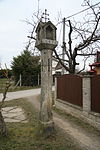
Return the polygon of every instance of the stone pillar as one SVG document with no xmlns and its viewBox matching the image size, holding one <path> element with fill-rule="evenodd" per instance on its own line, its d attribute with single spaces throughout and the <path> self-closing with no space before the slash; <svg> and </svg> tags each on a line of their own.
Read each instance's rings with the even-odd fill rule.
<svg viewBox="0 0 100 150">
<path fill-rule="evenodd" d="M 57 94 L 57 77 L 55 77 L 55 81 L 54 92 L 54 101 L 53 105 L 55 108 L 56 104 Z"/>
<path fill-rule="evenodd" d="M 46 22 L 39 22 L 39 23 L 36 30 L 37 36 L 36 42 L 35 45 L 41 52 L 41 92 L 40 109 L 40 122 L 46 130 L 51 131 L 52 128 L 54 123 L 53 123 L 52 106 L 52 57 L 53 49 L 57 46 L 56 35 L 56 27 L 51 23 L 53 22 L 50 21 Z"/>
<path fill-rule="evenodd" d="M 84 78 L 83 76 L 83 112 L 86 113 L 90 112 L 91 110 L 91 78 L 89 76 L 85 76 Z"/>
<path fill-rule="evenodd" d="M 45 49 L 41 51 L 41 97 L 40 106 L 41 110 L 40 115 L 40 120 L 43 122 L 48 122 L 48 123 L 52 121 L 52 114 L 51 110 L 52 104 L 52 64 L 51 59 L 52 61 L 51 57 L 52 59 L 52 51 L 53 50 Z"/>
</svg>

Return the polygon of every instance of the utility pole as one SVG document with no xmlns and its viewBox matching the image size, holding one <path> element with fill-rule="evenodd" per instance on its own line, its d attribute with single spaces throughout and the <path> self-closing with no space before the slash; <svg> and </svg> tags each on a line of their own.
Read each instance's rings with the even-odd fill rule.
<svg viewBox="0 0 100 150">
<path fill-rule="evenodd" d="M 65 56 L 65 45 L 66 47 L 65 42 L 65 18 L 63 18 L 63 37 L 62 41 L 63 39 L 62 46 L 62 58 L 64 64 Z M 64 68 L 62 66 L 62 74 L 64 74 Z"/>
</svg>

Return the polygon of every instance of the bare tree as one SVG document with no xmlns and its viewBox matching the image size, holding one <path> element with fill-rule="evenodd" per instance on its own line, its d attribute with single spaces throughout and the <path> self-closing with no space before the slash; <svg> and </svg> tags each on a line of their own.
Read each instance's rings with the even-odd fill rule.
<svg viewBox="0 0 100 150">
<path fill-rule="evenodd" d="M 59 56 L 59 51 L 58 49 L 54 49 L 54 56 L 61 64 L 64 69 L 70 73 L 73 74 L 75 73 L 76 67 L 79 63 L 77 63 L 77 58 L 80 57 L 84 58 L 84 63 L 83 67 L 79 72 L 83 71 L 85 68 L 85 64 L 87 59 L 91 56 L 95 55 L 97 50 L 98 48 L 99 50 L 100 42 L 100 2 L 96 4 L 93 5 L 89 0 L 84 0 L 84 4 L 83 6 L 87 8 L 82 11 L 66 18 L 65 19 L 65 23 L 67 28 L 69 28 L 69 32 L 66 39 L 69 39 L 64 42 L 63 43 L 64 54 L 65 55 L 64 59 L 61 55 L 63 55 L 63 54 L 60 54 Z M 35 30 L 38 23 L 42 17 L 41 17 L 39 9 L 38 10 L 37 14 L 33 14 L 33 23 L 27 22 L 33 26 L 33 29 L 30 36 L 28 36 L 29 40 L 27 47 L 28 48 L 29 48 L 36 38 L 35 35 Z M 79 14 L 82 16 L 80 20 L 81 21 L 77 21 L 75 18 L 75 15 L 77 15 Z M 34 21 L 35 19 L 34 18 L 38 19 L 35 21 Z M 62 23 L 62 21 L 59 22 Z M 61 52 L 61 47 L 60 50 Z"/>
<path fill-rule="evenodd" d="M 82 70 L 81 71 L 85 69 L 85 63 L 88 58 L 89 57 L 96 54 L 96 50 L 99 48 L 100 44 L 100 10 L 100 3 L 99 3 L 95 5 L 90 4 L 89 0 L 84 0 L 84 6 L 88 8 L 87 10 L 87 14 L 86 12 L 85 17 L 82 17 L 81 21 L 77 22 L 76 23 L 75 19 L 69 20 L 66 19 L 66 25 L 69 29 L 68 40 L 68 42 L 64 42 L 63 44 L 65 59 L 61 58 L 57 52 L 57 51 L 55 48 L 54 51 L 56 57 L 64 68 L 65 68 L 65 70 L 72 74 L 76 73 L 75 72 L 76 66 L 78 63 L 76 62 L 76 58 L 79 56 L 84 56 L 84 65 Z"/>
<path fill-rule="evenodd" d="M 7 68 L 6 66 L 6 71 L 3 72 L 6 78 L 8 79 L 4 89 L 3 95 L 0 105 L 0 125 L 1 133 L 3 136 L 7 136 L 8 132 L 7 129 L 6 124 L 3 117 L 2 110 L 4 102 L 5 101 L 8 90 L 11 85 L 10 78 L 8 77 L 8 73 Z"/>
<path fill-rule="evenodd" d="M 39 51 L 35 48 L 36 34 L 35 30 L 36 32 L 36 28 L 39 22 L 42 18 L 42 14 L 43 14 L 39 7 L 40 7 L 39 4 L 40 0 L 37 0 L 37 11 L 33 13 L 32 18 L 32 20 L 31 21 L 27 19 L 28 20 L 25 20 L 26 23 L 31 26 L 32 30 L 27 37 L 28 37 L 29 40 L 28 41 L 25 48 L 27 50 L 31 49 L 29 50 L 33 51 L 33 54 L 37 54 L 37 52 L 39 56 Z"/>
</svg>

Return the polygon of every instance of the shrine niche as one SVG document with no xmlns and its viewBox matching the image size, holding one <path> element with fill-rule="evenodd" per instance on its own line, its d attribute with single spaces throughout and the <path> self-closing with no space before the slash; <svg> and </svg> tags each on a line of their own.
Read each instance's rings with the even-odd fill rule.
<svg viewBox="0 0 100 150">
<path fill-rule="evenodd" d="M 56 41 L 56 27 L 51 23 L 53 22 L 49 21 L 47 22 L 39 22 L 39 23 L 36 29 L 36 44 L 35 44 L 37 48 L 42 49 L 44 47 L 45 49 L 45 45 L 42 44 L 46 44 L 48 42 L 49 45 L 50 43 L 50 46 L 55 45 L 55 42 L 56 44 L 57 46 L 57 42 L 54 41 Z"/>
<path fill-rule="evenodd" d="M 53 29 L 50 25 L 46 27 L 46 39 L 50 39 L 53 40 Z"/>
</svg>

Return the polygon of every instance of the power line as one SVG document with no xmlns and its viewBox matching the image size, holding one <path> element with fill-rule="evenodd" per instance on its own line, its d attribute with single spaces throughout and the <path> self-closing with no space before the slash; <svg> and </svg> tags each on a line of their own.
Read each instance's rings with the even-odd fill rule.
<svg viewBox="0 0 100 150">
<path fill-rule="evenodd" d="M 83 10 L 76 13 L 65 18 L 66 19 L 70 18 L 84 12 L 91 8 L 96 6 L 96 5 L 100 4 L 100 2 L 97 3 Z M 59 21 L 61 22 L 58 22 L 56 26 L 61 23 L 64 21 Z"/>
<path fill-rule="evenodd" d="M 89 7 L 85 9 L 74 14 L 65 18 L 66 19 L 70 18 L 74 16 L 84 12 L 85 11 L 86 11 L 91 8 L 96 6 L 96 5 L 100 4 L 100 2 L 98 3 L 96 3 L 96 4 Z"/>
</svg>

